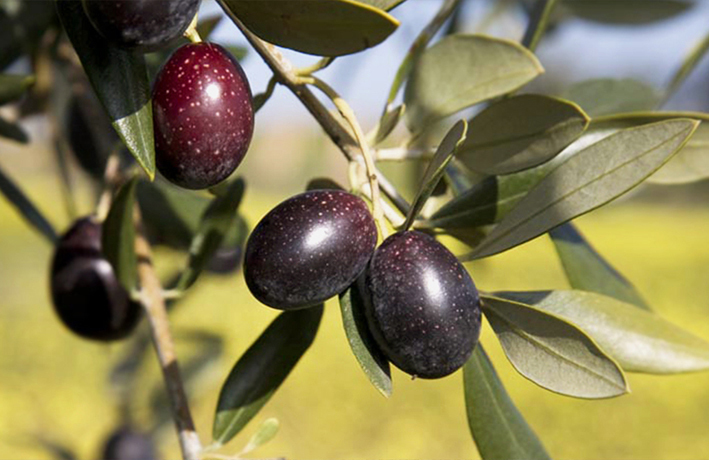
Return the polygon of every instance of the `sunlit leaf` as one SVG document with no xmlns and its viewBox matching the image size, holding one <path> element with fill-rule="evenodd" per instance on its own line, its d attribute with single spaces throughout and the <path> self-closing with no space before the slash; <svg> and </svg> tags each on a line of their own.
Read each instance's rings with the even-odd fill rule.
<svg viewBox="0 0 709 460">
<path fill-rule="evenodd" d="M 220 393 L 213 429 L 213 439 L 217 445 L 224 444 L 233 438 L 258 412 L 268 401 L 284 381 L 313 342 L 319 326 L 323 311 L 322 305 L 302 310 L 288 311 L 280 314 L 237 362 L 228 377 Z"/>
<path fill-rule="evenodd" d="M 466 259 L 486 257 L 501 252 L 537 237 L 559 225 L 607 203 L 630 190 L 659 168 L 684 145 L 699 124 L 696 120 L 676 119 L 624 130 L 608 137 L 575 154 L 536 185 L 492 231 L 482 243 Z"/>
<path fill-rule="evenodd" d="M 509 396 L 481 344 L 478 344 L 463 369 L 467 419 L 472 436 L 483 460 L 519 459 L 531 460 L 549 460 L 550 458 L 541 442 L 521 414 Z"/>
<path fill-rule="evenodd" d="M 606 355 L 592 339 L 574 325 L 558 317 L 525 304 L 491 296 L 483 296 L 483 311 L 495 331 L 508 358 L 515 368 L 528 379 L 549 390 L 570 396 L 582 398 L 605 398 L 617 396 L 629 391 L 622 371 L 614 361 Z"/>
<path fill-rule="evenodd" d="M 530 94 L 517 96 L 499 101 L 488 107 L 470 121 L 470 131 L 467 139 L 456 155 L 466 166 L 472 170 L 494 175 L 499 174 L 508 174 L 536 166 L 549 160 L 570 144 L 584 132 L 590 120 L 580 108 L 572 103 L 550 97 Z"/>
<path fill-rule="evenodd" d="M 594 79 L 578 83 L 570 87 L 564 92 L 563 97 L 580 105 L 590 116 L 595 117 L 611 114 L 649 110 L 654 109 L 659 103 L 661 99 L 660 93 L 650 86 L 637 80 L 627 79 Z"/>
<path fill-rule="evenodd" d="M 637 306 L 641 308 L 649 310 L 649 307 L 633 285 L 601 256 L 585 239 L 572 223 L 568 222 L 549 232 L 558 254 L 570 285 L 575 289 L 594 292 L 606 295 Z"/>
<path fill-rule="evenodd" d="M 367 4 L 385 11 L 389 11 L 407 0 L 358 0 L 362 3 Z"/>
<path fill-rule="evenodd" d="M 275 418 L 269 418 L 260 425 L 256 432 L 251 438 L 240 454 L 244 455 L 271 441 L 276 435 L 279 429 L 279 421 Z"/>
<path fill-rule="evenodd" d="M 137 178 L 134 178 L 122 186 L 115 196 L 109 212 L 103 225 L 102 238 L 102 250 L 104 255 L 113 267 L 117 277 L 126 290 L 130 292 L 135 288 L 137 281 L 137 259 L 135 251 L 135 233 L 134 214 L 135 192 Z"/>
<path fill-rule="evenodd" d="M 379 44 L 395 31 L 399 24 L 396 19 L 379 9 L 366 4 L 351 0 L 312 1 L 308 0 L 273 1 L 265 0 L 220 0 L 221 5 L 228 8 L 256 35 L 268 42 L 305 53 L 324 56 L 336 56 L 355 53 Z"/>
<path fill-rule="evenodd" d="M 445 37 L 424 52 L 416 62 L 405 89 L 404 100 L 407 107 L 405 116 L 409 129 L 413 132 L 418 132 L 440 118 L 446 117 L 474 104 L 500 96 L 519 88 L 543 72 L 541 64 L 529 50 L 514 42 L 481 35 L 466 35 L 458 34 Z"/>
<path fill-rule="evenodd" d="M 375 145 L 385 140 L 393 131 L 396 127 L 402 115 L 405 111 L 405 105 L 402 104 L 384 113 L 377 125 L 373 141 Z"/>
<path fill-rule="evenodd" d="M 389 362 L 378 347 L 369 329 L 365 315 L 365 306 L 366 298 L 362 296 L 363 288 L 361 281 L 354 284 L 347 290 L 339 296 L 343 325 L 352 351 L 360 366 L 369 380 L 381 394 L 387 397 L 391 396 L 392 390 L 392 385 Z"/>
<path fill-rule="evenodd" d="M 500 292 L 493 295 L 530 305 L 538 309 L 549 312 L 577 325 L 587 333 L 627 371 L 660 374 L 687 372 L 709 369 L 709 343 L 702 339 L 676 326 L 653 313 L 603 295 L 580 291 L 540 291 L 536 292 Z"/>
<path fill-rule="evenodd" d="M 84 69 L 95 91 L 105 108 L 118 134 L 130 151 L 152 180 L 155 174 L 155 155 L 150 84 L 144 58 L 139 54 L 113 46 L 100 35 L 90 23 L 84 12 L 80 0 L 57 0 L 57 10 L 63 26 L 81 61 Z"/>
</svg>

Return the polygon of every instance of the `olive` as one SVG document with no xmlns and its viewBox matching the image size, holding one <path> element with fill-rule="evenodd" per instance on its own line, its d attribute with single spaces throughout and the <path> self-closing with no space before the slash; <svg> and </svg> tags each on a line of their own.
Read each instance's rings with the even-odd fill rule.
<svg viewBox="0 0 709 460">
<path fill-rule="evenodd" d="M 209 43 L 184 45 L 174 52 L 158 74 L 153 90 L 153 113 L 157 168 L 166 179 L 184 188 L 201 189 L 213 186 L 227 178 L 238 166 L 246 154 L 253 134 L 254 118 L 250 86 L 242 68 L 233 56 L 221 46 Z"/>
<path fill-rule="evenodd" d="M 105 443 L 101 457 L 102 460 L 156 460 L 158 457 L 155 445 L 151 437 L 129 426 L 121 426 L 111 434 Z"/>
<path fill-rule="evenodd" d="M 56 247 L 51 268 L 51 294 L 55 311 L 63 323 L 72 331 L 85 338 L 103 341 L 110 341 L 124 338 L 132 332 L 140 319 L 140 306 L 131 300 L 129 294 L 120 284 L 111 265 L 101 254 L 101 225 L 87 217 L 77 221 L 60 239 Z"/>
<path fill-rule="evenodd" d="M 267 214 L 257 225 L 250 236 L 245 250 L 244 273 L 246 282 L 253 295 L 264 304 L 275 308 L 287 310 L 312 306 L 344 291 L 364 270 L 376 246 L 377 230 L 372 215 L 363 200 L 347 192 L 331 190 L 318 190 L 299 194 L 281 203 Z"/>
<path fill-rule="evenodd" d="M 196 14 L 201 0 L 82 0 L 83 7 L 90 22 L 99 33 L 109 41 L 119 46 L 136 49 L 147 52 L 162 48 L 183 34 Z"/>
<path fill-rule="evenodd" d="M 386 239 L 373 255 L 366 274 L 366 289 L 371 301 L 366 303 L 368 324 L 376 341 L 389 360 L 401 370 L 417 377 L 428 378 L 439 378 L 454 372 L 467 361 L 479 339 L 481 318 L 479 294 L 468 272 L 449 250 L 431 236 L 417 231 L 408 231 L 395 234 Z"/>
</svg>

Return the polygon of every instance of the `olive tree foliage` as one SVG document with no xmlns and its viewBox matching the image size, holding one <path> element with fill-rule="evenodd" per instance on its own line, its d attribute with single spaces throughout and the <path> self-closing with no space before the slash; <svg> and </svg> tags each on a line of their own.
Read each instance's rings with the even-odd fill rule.
<svg viewBox="0 0 709 460">
<path fill-rule="evenodd" d="M 629 391 L 625 372 L 665 374 L 709 369 L 709 343 L 663 320 L 635 287 L 574 227 L 574 219 L 616 199 L 646 181 L 663 184 L 693 182 L 709 176 L 707 114 L 662 111 L 663 102 L 677 89 L 709 48 L 709 39 L 703 38 L 665 88 L 651 88 L 635 80 L 586 80 L 557 95 L 525 93 L 525 86 L 545 71 L 534 52 L 551 23 L 574 17 L 611 24 L 648 24 L 677 15 L 693 5 L 684 1 L 638 1 L 548 0 L 505 2 L 507 8 L 524 8 L 530 22 L 520 42 L 457 30 L 462 1 L 446 0 L 403 57 L 377 124 L 364 134 L 346 101 L 315 74 L 344 54 L 363 53 L 387 39 L 399 26 L 395 8 L 405 0 L 256 1 L 218 0 L 224 14 L 199 20 L 195 29 L 205 41 L 220 21 L 233 21 L 249 41 L 250 50 L 227 47 L 235 56 L 257 53 L 275 73 L 264 91 L 253 97 L 256 112 L 279 85 L 293 91 L 351 163 L 349 191 L 369 199 L 382 234 L 409 229 L 457 238 L 470 249 L 457 256 L 463 263 L 499 254 L 537 238 L 551 237 L 572 289 L 559 291 L 481 292 L 481 309 L 515 370 L 548 391 L 578 398 L 595 399 L 621 396 Z M 0 118 L 0 136 L 22 144 L 29 141 L 22 118 L 43 113 L 50 122 L 66 211 L 74 218 L 73 187 L 67 164 L 72 154 L 93 179 L 100 194 L 96 213 L 103 216 L 102 250 L 124 288 L 146 305 L 148 270 L 139 266 L 153 244 L 184 250 L 187 262 L 157 293 L 170 309 L 205 271 L 233 270 L 250 229 L 238 209 L 246 184 L 234 177 L 204 193 L 176 189 L 157 177 L 150 89 L 154 75 L 176 46 L 146 54 L 118 48 L 93 31 L 78 0 L 26 2 L 0 1 L 0 67 L 4 69 L 20 58 L 30 57 L 32 75 L 0 74 L 0 104 L 12 106 L 15 118 Z M 210 450 L 230 442 L 265 405 L 309 349 L 319 329 L 323 306 L 281 313 L 235 364 L 224 382 L 215 413 Z M 481 342 L 461 370 L 466 412 L 473 441 L 483 459 L 547 458 L 551 456 L 509 396 Z M 366 292 L 356 283 L 339 296 L 343 323 L 352 352 L 376 391 L 388 398 L 394 391 L 389 360 L 371 336 L 365 317 Z M 0 169 L 0 191 L 32 228 L 55 245 L 58 231 L 21 189 L 21 178 L 12 178 Z M 195 331 L 183 339 L 194 343 L 195 359 L 181 363 L 183 374 L 164 372 L 169 384 L 181 386 L 222 351 L 222 338 L 205 331 Z M 414 201 L 409 203 L 375 166 L 384 161 L 421 162 L 426 168 Z M 119 385 L 130 381 L 150 344 L 149 334 L 140 331 L 111 377 Z M 311 68 L 294 69 L 277 51 L 277 46 L 321 57 Z M 269 418 L 241 453 L 250 451 L 274 437 L 279 423 Z M 192 428 L 188 410 L 173 414 L 182 437 Z M 341 188 L 327 178 L 308 178 L 311 189 Z M 165 418 L 165 395 L 155 396 L 155 412 Z M 167 319 L 146 307 L 151 324 Z M 183 446 L 185 459 L 196 454 Z"/>
</svg>

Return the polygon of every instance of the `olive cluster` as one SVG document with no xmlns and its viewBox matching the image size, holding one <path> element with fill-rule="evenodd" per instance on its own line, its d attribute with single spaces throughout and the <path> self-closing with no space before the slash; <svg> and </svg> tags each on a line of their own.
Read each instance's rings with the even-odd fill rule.
<svg viewBox="0 0 709 460">
<path fill-rule="evenodd" d="M 389 237 L 377 248 L 377 228 L 364 200 L 346 192 L 333 190 L 319 190 L 304 193 L 288 199 L 273 209 L 257 224 L 247 243 L 244 262 L 244 273 L 247 285 L 257 300 L 271 307 L 286 310 L 311 307 L 346 290 L 364 273 L 365 279 L 365 311 L 370 332 L 387 358 L 406 373 L 424 378 L 438 378 L 450 374 L 462 366 L 470 355 L 479 338 L 481 317 L 478 292 L 469 274 L 449 250 L 431 236 L 417 231 L 399 232 Z"/>
<path fill-rule="evenodd" d="M 417 231 L 396 232 L 377 247 L 377 227 L 365 202 L 357 196 L 338 190 L 319 190 L 296 195 L 277 206 L 258 223 L 248 240 L 244 258 L 244 275 L 250 291 L 259 301 L 273 308 L 287 310 L 313 307 L 351 287 L 360 276 L 364 276 L 365 311 L 370 332 L 388 359 L 405 372 L 424 378 L 440 378 L 460 368 L 470 355 L 480 336 L 480 298 L 471 277 L 457 259 L 433 237 Z M 252 99 L 248 81 L 237 61 L 222 47 L 208 42 L 178 47 L 160 71 L 153 87 L 153 112 L 157 168 L 168 180 L 187 189 L 209 188 L 229 176 L 243 159 L 253 134 Z M 100 225 L 90 220 L 81 220 L 60 240 L 52 269 L 52 287 L 58 314 L 72 330 L 87 337 L 107 340 L 123 336 L 134 326 L 138 311 L 100 253 Z M 150 51 L 169 43 L 184 31 L 195 14 L 200 0 L 82 0 L 91 23 L 105 38 L 123 46 Z"/>
</svg>

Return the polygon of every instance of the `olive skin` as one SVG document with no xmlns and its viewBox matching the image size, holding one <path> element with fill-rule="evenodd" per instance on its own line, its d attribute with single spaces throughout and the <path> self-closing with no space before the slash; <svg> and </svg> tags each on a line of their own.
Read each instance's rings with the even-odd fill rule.
<svg viewBox="0 0 709 460">
<path fill-rule="evenodd" d="M 281 203 L 267 214 L 258 224 L 250 235 L 245 251 L 244 272 L 247 285 L 254 296 L 263 303 L 274 308 L 288 310 L 314 306 L 344 291 L 364 270 L 375 248 L 377 240 L 377 230 L 372 215 L 363 200 L 347 192 L 332 190 L 318 190 L 299 194 Z"/>
<path fill-rule="evenodd" d="M 182 35 L 196 14 L 201 0 L 82 0 L 84 10 L 90 22 L 99 33 L 110 42 L 121 47 L 131 48 L 144 52 L 154 51 L 164 47 Z"/>
<path fill-rule="evenodd" d="M 431 236 L 417 231 L 410 231 L 395 234 L 386 239 L 373 255 L 366 274 L 366 289 L 371 301 L 365 303 L 369 327 L 376 341 L 389 360 L 400 369 L 416 377 L 432 379 L 446 376 L 463 366 L 471 354 L 479 339 L 481 324 L 481 316 L 479 294 L 469 274 L 451 252 Z"/>
<path fill-rule="evenodd" d="M 247 79 L 240 65 L 222 46 L 209 43 L 197 43 L 183 46 L 174 52 L 158 74 L 153 89 L 153 113 L 157 168 L 164 177 L 178 186 L 190 189 L 203 189 L 213 186 L 227 178 L 242 161 L 247 151 L 253 134 L 254 120 L 251 90 Z"/>
<path fill-rule="evenodd" d="M 111 341 L 123 338 L 131 333 L 140 319 L 140 305 L 130 300 L 128 292 L 121 286 L 110 264 L 101 254 L 101 226 L 88 217 L 77 221 L 62 237 L 57 245 L 51 267 L 51 294 L 55 311 L 63 323 L 72 331 L 82 337 L 100 341 Z"/>
<path fill-rule="evenodd" d="M 151 437 L 129 426 L 122 426 L 112 433 L 106 441 L 100 458 L 104 460 L 157 460 L 158 456 L 155 445 Z"/>
</svg>

